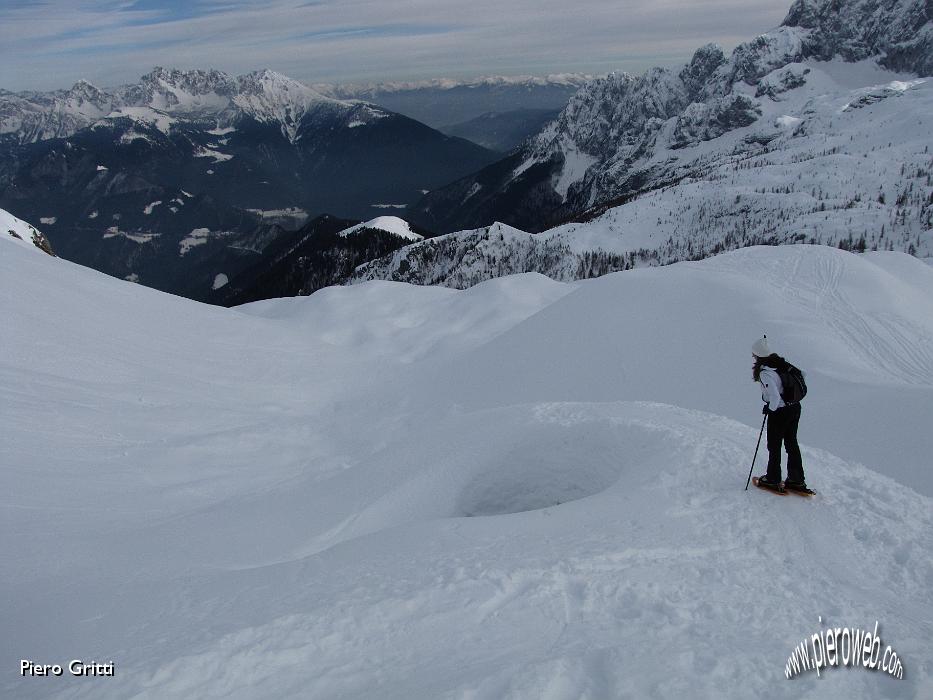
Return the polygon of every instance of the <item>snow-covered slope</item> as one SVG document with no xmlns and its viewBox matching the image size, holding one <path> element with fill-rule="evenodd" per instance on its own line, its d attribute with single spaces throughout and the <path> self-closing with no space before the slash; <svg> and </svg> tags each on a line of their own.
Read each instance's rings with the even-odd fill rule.
<svg viewBox="0 0 933 700">
<path fill-rule="evenodd" d="M 487 227 L 446 236 L 404 249 L 362 270 L 359 276 L 461 287 L 510 272 L 536 271 L 563 280 L 594 276 L 618 269 L 698 258 L 746 245 L 812 242 L 858 250 L 899 250 L 925 258 L 933 255 L 933 80 L 892 74 L 869 61 L 859 63 L 807 61 L 789 65 L 762 78 L 758 90 L 774 88 L 775 97 L 760 100 L 760 117 L 751 125 L 734 129 L 709 140 L 681 118 L 655 123 L 659 142 L 676 138 L 683 141 L 678 147 L 658 148 L 641 163 L 647 171 L 665 171 L 667 184 L 626 198 L 617 207 L 595 209 L 592 220 L 559 226 L 534 236 L 513 230 L 505 239 Z M 612 124 L 593 118 L 578 121 L 593 127 Z M 621 169 L 606 176 L 606 182 L 625 175 Z M 643 114 L 645 124 L 653 118 Z"/>
<path fill-rule="evenodd" d="M 339 236 L 346 237 L 368 229 L 374 229 L 387 232 L 395 235 L 406 240 L 417 241 L 423 240 L 423 236 L 413 231 L 407 221 L 398 217 L 388 216 L 382 216 L 356 225 L 338 233 Z"/>
<path fill-rule="evenodd" d="M 22 698 L 475 697 L 920 698 L 933 688 L 928 642 L 933 636 L 933 481 L 928 467 L 933 439 L 926 425 L 933 403 L 933 268 L 901 253 L 854 254 L 817 246 L 754 247 L 695 263 L 631 271 L 568 285 L 533 274 L 497 279 L 464 291 L 381 282 L 327 289 L 306 298 L 266 301 L 231 310 L 194 304 L 9 245 L 0 254 L 0 315 L 14 332 L 0 334 L 0 477 L 4 495 L 0 533 L 3 696 Z M 762 332 L 809 373 L 801 434 L 808 479 L 821 493 L 814 501 L 742 490 L 758 432 L 760 400 L 750 377 L 749 343 Z M 827 624 L 872 629 L 875 622 L 906 668 L 903 681 L 851 667 L 784 681 L 784 661 L 799 641 Z M 20 658 L 59 664 L 74 658 L 115 662 L 115 678 L 20 678 Z"/>
</svg>

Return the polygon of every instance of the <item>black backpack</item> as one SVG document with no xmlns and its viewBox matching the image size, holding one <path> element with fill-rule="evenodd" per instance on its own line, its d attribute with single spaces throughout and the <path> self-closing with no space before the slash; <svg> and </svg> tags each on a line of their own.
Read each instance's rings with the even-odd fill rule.
<svg viewBox="0 0 933 700">
<path fill-rule="evenodd" d="M 798 403 L 807 395 L 807 387 L 803 372 L 800 369 L 788 362 L 784 361 L 783 366 L 776 369 L 781 381 L 782 388 L 781 397 L 785 404 L 793 404 Z"/>
</svg>

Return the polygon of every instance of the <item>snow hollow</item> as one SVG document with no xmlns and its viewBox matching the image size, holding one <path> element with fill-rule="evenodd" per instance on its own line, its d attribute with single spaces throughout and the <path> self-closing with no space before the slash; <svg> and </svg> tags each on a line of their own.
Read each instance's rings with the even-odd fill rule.
<svg viewBox="0 0 933 700">
<path fill-rule="evenodd" d="M 567 285 L 532 273 L 496 279 L 463 291 L 375 281 L 230 309 L 207 306 L 133 285 L 10 243 L 0 242 L 0 400 L 2 696 L 13 698 L 858 698 L 931 697 L 933 618 L 933 430 L 933 268 L 902 253 L 854 254 L 819 246 L 752 247 L 699 262 L 625 272 Z M 750 344 L 765 331 L 775 349 L 809 372 L 800 437 L 814 500 L 743 490 L 761 419 L 759 394 L 751 379 Z M 874 621 L 905 667 L 904 680 L 850 667 L 784 680 L 784 663 L 798 642 L 827 625 L 872 629 Z M 114 662 L 113 678 L 21 677 L 20 659 L 41 663 Z"/>
</svg>

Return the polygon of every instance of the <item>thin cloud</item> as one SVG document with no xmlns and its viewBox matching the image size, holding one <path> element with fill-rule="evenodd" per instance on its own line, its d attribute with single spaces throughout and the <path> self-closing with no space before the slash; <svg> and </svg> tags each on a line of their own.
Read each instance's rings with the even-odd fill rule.
<svg viewBox="0 0 933 700">
<path fill-rule="evenodd" d="M 218 68 L 236 73 L 269 67 L 309 82 L 418 79 L 427 77 L 579 71 L 601 73 L 616 70 L 638 71 L 659 63 L 669 65 L 684 62 L 701 43 L 716 42 L 728 48 L 778 24 L 787 10 L 782 4 L 760 0 L 649 0 L 610 2 L 603 0 L 472 0 L 410 0 L 402 4 L 377 0 L 274 0 L 261 4 L 231 0 L 187 0 L 120 2 L 97 0 L 47 0 L 43 2 L 6 2 L 0 9 L 0 41 L 4 47 L 0 86 L 7 89 L 48 89 L 68 86 L 82 77 L 104 86 L 135 81 L 155 65 Z"/>
</svg>

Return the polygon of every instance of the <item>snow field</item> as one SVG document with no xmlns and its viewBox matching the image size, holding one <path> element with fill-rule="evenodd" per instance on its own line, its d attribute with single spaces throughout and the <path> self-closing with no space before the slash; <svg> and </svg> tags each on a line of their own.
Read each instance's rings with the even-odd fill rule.
<svg viewBox="0 0 933 700">
<path fill-rule="evenodd" d="M 12 697 L 287 697 L 460 698 L 747 697 L 830 698 L 924 697 L 933 688 L 928 650 L 933 633 L 933 511 L 923 419 L 933 408 L 929 350 L 933 345 L 933 269 L 897 252 L 861 255 L 815 246 L 746 249 L 697 263 L 637 270 L 568 285 L 534 274 L 501 278 L 461 291 L 376 282 L 228 309 L 206 306 L 118 281 L 69 263 L 0 243 L 0 312 L 16 332 L 3 335 L 0 362 L 3 595 L 3 667 L 18 669 L 18 659 L 116 661 L 114 679 L 0 679 L 1 692 Z M 800 431 L 809 482 L 821 492 L 814 500 L 742 490 L 760 424 L 760 402 L 750 376 L 750 344 L 761 331 L 808 373 L 809 392 Z M 874 621 L 905 663 L 904 681 L 858 669 L 838 669 L 785 682 L 784 663 L 798 641 L 828 623 L 870 628 Z"/>
</svg>

